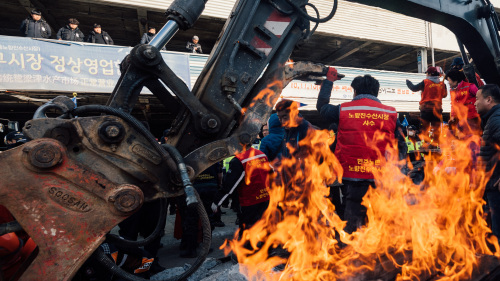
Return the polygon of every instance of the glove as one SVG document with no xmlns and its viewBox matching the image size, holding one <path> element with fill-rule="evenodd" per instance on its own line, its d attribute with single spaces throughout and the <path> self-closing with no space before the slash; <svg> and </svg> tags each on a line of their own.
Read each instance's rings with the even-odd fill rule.
<svg viewBox="0 0 500 281">
<path fill-rule="evenodd" d="M 214 203 L 212 203 L 211 208 L 214 213 L 217 213 L 218 209 L 218 206 Z"/>
<path fill-rule="evenodd" d="M 326 77 L 327 79 L 328 80 L 333 82 L 339 80 L 337 70 L 333 67 L 329 67 L 328 70 Z"/>
</svg>

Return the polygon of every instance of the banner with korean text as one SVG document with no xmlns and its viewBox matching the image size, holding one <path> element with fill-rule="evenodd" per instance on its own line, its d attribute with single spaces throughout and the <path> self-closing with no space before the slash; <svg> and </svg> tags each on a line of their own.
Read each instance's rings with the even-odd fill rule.
<svg viewBox="0 0 500 281">
<path fill-rule="evenodd" d="M 20 37 L 0 36 L 0 90 L 33 91 L 56 91 L 86 93 L 111 93 L 115 86 L 120 76 L 119 64 L 130 51 L 132 47 L 103 45 L 53 40 L 44 40 Z M 189 55 L 181 53 L 161 52 L 163 58 L 169 67 L 190 87 L 191 83 L 190 78 Z M 149 92 L 145 88 L 142 92 Z"/>
</svg>

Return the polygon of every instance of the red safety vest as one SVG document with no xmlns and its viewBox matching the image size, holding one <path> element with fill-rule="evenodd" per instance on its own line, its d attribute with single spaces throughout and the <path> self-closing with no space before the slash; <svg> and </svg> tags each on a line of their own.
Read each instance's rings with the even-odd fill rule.
<svg viewBox="0 0 500 281">
<path fill-rule="evenodd" d="M 442 82 L 436 83 L 428 79 L 424 79 L 424 90 L 422 91 L 420 105 L 427 102 L 433 102 L 440 107 L 441 107 L 442 103 L 442 99 L 446 96 L 447 93 L 445 84 Z"/>
<path fill-rule="evenodd" d="M 395 108 L 384 105 L 376 101 L 366 98 L 341 104 L 340 113 L 337 144 L 335 154 L 339 160 L 343 168 L 343 179 L 373 179 L 372 169 L 379 169 L 382 163 L 378 155 L 378 151 L 372 148 L 374 143 L 384 158 L 386 148 L 395 138 L 394 134 L 396 127 L 397 113 Z M 376 135 L 376 131 L 383 135 Z"/>
<path fill-rule="evenodd" d="M 471 92 L 470 86 L 477 87 L 473 84 L 468 82 L 462 81 L 457 87 L 456 89 L 450 89 L 451 101 L 451 117 L 458 117 L 461 119 L 472 119 L 480 116 L 475 109 L 476 94 Z"/>
<path fill-rule="evenodd" d="M 234 156 L 243 164 L 244 172 L 240 177 L 233 188 L 238 187 L 239 200 L 241 206 L 249 206 L 270 200 L 268 191 L 269 185 L 269 179 L 270 165 L 266 155 L 262 152 L 254 148 L 249 149 Z"/>
</svg>

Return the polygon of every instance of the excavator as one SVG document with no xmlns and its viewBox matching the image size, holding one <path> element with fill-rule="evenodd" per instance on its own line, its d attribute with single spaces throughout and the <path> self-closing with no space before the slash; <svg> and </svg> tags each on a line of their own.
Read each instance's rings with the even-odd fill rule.
<svg viewBox="0 0 500 281">
<path fill-rule="evenodd" d="M 178 31 L 190 29 L 203 12 L 207 0 L 175 0 L 166 11 L 167 22 L 150 44 L 135 46 L 121 63 L 121 76 L 106 105 L 85 105 L 76 108 L 69 98 L 60 96 L 38 108 L 31 120 L 25 123 L 23 132 L 31 141 L 0 154 L 0 203 L 12 213 L 16 221 L 1 225 L 1 235 L 23 229 L 38 246 L 10 280 L 71 280 L 82 265 L 91 255 L 124 280 L 142 280 L 118 268 L 98 247 L 107 238 L 118 244 L 140 247 L 152 237 L 138 241 L 128 241 L 109 234 L 115 226 L 141 208 L 142 203 L 157 199 L 184 196 L 187 204 L 198 211 L 204 230 L 209 227 L 207 215 L 191 182 L 201 172 L 213 164 L 239 152 L 246 144 L 250 144 L 268 118 L 284 87 L 294 79 L 321 80 L 328 70 L 326 65 L 307 62 L 286 63 L 297 44 L 313 35 L 317 25 L 334 18 L 339 0 L 333 0 L 331 12 L 321 19 L 316 7 L 307 0 L 237 0 L 203 70 L 191 91 L 163 60 L 159 52 Z M 500 54 L 499 21 L 490 0 L 348 0 L 366 5 L 378 7 L 445 26 L 456 35 L 464 57 L 466 48 L 477 69 L 487 83 L 500 84 Z M 147 87 L 164 105 L 176 104 L 179 110 L 172 124 L 168 144 L 160 145 L 142 123 L 130 115 L 143 87 Z M 172 280 L 185 280 L 208 255 L 211 235 L 205 235 L 200 256 L 191 269 Z M 467 63 L 464 72 L 473 78 L 474 66 Z M 46 116 L 49 111 L 58 111 L 58 118 Z M 315 16 L 307 13 L 312 10 L 316 11 Z M 164 205 L 161 211 L 166 216 Z M 160 232 L 158 227 L 153 236 Z"/>
</svg>

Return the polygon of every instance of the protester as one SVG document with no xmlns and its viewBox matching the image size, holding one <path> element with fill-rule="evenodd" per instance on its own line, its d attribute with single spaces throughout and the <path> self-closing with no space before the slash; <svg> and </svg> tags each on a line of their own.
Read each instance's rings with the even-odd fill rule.
<svg viewBox="0 0 500 281">
<path fill-rule="evenodd" d="M 461 57 L 456 57 L 452 62 L 451 66 L 451 70 L 455 69 L 463 72 L 464 61 L 463 60 Z M 477 73 L 475 73 L 475 77 L 477 82 L 477 86 L 480 87 L 484 85 L 484 84 L 480 77 Z M 469 82 L 467 78 L 466 80 L 468 82 Z"/>
<path fill-rule="evenodd" d="M 450 89 L 451 103 L 451 117 L 449 122 L 452 126 L 456 123 L 458 132 L 463 136 L 468 136 L 474 134 L 480 135 L 480 120 L 479 115 L 474 105 L 476 98 L 477 88 L 474 84 L 467 82 L 464 73 L 461 71 L 455 69 L 449 71 L 445 78 L 449 83 L 451 90 Z"/>
<path fill-rule="evenodd" d="M 406 83 L 409 89 L 415 92 L 417 91 L 421 91 L 421 99 L 419 103 L 420 117 L 422 124 L 422 131 L 424 136 L 428 136 L 432 126 L 433 135 L 429 137 L 438 143 L 439 143 L 440 131 L 442 120 L 442 99 L 447 96 L 447 92 L 446 85 L 439 78 L 440 74 L 436 67 L 430 66 L 426 72 L 427 76 L 423 81 L 416 85 L 415 85 L 410 81 L 406 79 Z"/>
<path fill-rule="evenodd" d="M 114 43 L 112 39 L 107 32 L 102 30 L 100 25 L 96 23 L 93 27 L 93 31 L 90 32 L 87 39 L 87 42 L 92 43 L 101 44 L 114 45 Z"/>
<path fill-rule="evenodd" d="M 57 34 L 57 39 L 60 40 L 83 42 L 84 38 L 84 34 L 82 33 L 78 27 L 79 23 L 79 21 L 75 18 L 71 18 L 68 20 L 68 24 L 64 27 L 60 28 Z"/>
<path fill-rule="evenodd" d="M 188 52 L 192 53 L 196 53 L 200 54 L 204 53 L 202 51 L 201 45 L 197 42 L 199 42 L 199 37 L 195 35 L 195 36 L 192 37 L 192 41 L 191 42 L 187 42 L 186 49 Z"/>
<path fill-rule="evenodd" d="M 420 161 L 424 159 L 421 153 L 417 152 L 422 146 L 422 143 L 417 133 L 416 127 L 413 125 L 409 125 L 407 128 L 407 137 L 405 138 L 407 147 L 407 154 L 409 158 L 410 162 Z"/>
<path fill-rule="evenodd" d="M 7 133 L 4 138 L 4 142 L 6 145 L 7 149 L 10 149 L 18 146 L 23 144 L 27 142 L 27 139 L 22 132 L 17 131 L 13 132 L 15 131 Z"/>
<path fill-rule="evenodd" d="M 271 170 L 268 159 L 264 153 L 248 145 L 245 151 L 239 153 L 231 160 L 222 191 L 216 195 L 216 199 L 212 206 L 214 213 L 221 206 L 225 199 L 235 191 L 237 192 L 240 204 L 240 211 L 241 209 L 239 224 L 241 229 L 248 229 L 260 219 L 267 208 L 269 203 L 269 179 L 268 177 Z"/>
<path fill-rule="evenodd" d="M 495 236 L 500 237 L 500 166 L 498 162 L 500 155 L 500 89 L 497 85 L 491 84 L 487 84 L 480 88 L 477 94 L 475 104 L 477 111 L 481 116 L 481 125 L 483 130 L 482 141 L 479 155 L 480 159 L 484 164 L 487 172 L 493 171 L 491 176 L 485 187 L 485 197 L 491 213 L 492 231 Z"/>
<path fill-rule="evenodd" d="M 344 218 L 348 221 L 345 230 L 350 234 L 365 223 L 366 209 L 361 203 L 364 196 L 370 186 L 374 187 L 374 177 L 371 170 L 378 169 L 383 162 L 379 159 L 377 155 L 385 155 L 386 149 L 397 139 L 405 148 L 404 139 L 400 134 L 396 110 L 392 107 L 383 105 L 377 97 L 379 90 L 379 82 L 369 75 L 355 77 L 351 84 L 354 91 L 353 101 L 335 105 L 329 104 L 334 81 L 339 80 L 336 68 L 330 67 L 327 74 L 327 79 L 322 83 L 316 106 L 320 116 L 330 123 L 338 123 L 337 144 L 335 150 L 335 154 L 339 160 L 344 172 L 342 176 L 342 191 L 345 201 Z M 375 138 L 375 133 L 380 134 Z M 375 144 L 377 149 L 372 148 Z"/>
<path fill-rule="evenodd" d="M 22 36 L 26 37 L 37 38 L 50 38 L 52 32 L 50 27 L 45 20 L 42 19 L 42 14 L 38 9 L 33 9 L 30 14 L 31 16 L 25 19 L 22 23 L 20 29 Z"/>
<path fill-rule="evenodd" d="M 282 156 L 280 157 L 289 158 L 295 158 L 304 152 L 301 148 L 299 142 L 306 137 L 309 129 L 313 129 L 311 124 L 300 115 L 298 110 L 300 103 L 286 99 L 279 101 L 276 105 L 277 116 L 284 129 L 284 134 L 280 152 Z M 293 151 L 289 151 L 291 147 Z"/>
<path fill-rule="evenodd" d="M 285 133 L 285 129 L 282 126 L 276 113 L 275 113 L 270 116 L 267 124 L 268 128 L 268 132 L 269 134 L 262 139 L 260 149 L 267 157 L 270 162 L 271 162 L 275 159 L 280 156 L 283 137 Z"/>
</svg>

